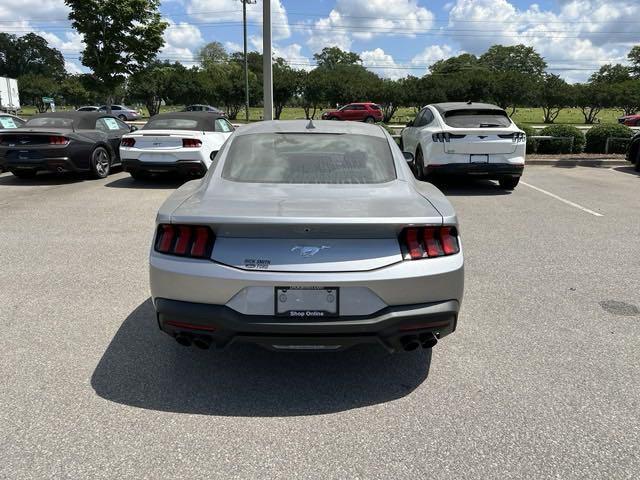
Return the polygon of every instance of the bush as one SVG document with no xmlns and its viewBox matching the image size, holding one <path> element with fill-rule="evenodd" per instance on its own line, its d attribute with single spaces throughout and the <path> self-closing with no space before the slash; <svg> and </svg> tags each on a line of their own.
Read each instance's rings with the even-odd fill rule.
<svg viewBox="0 0 640 480">
<path fill-rule="evenodd" d="M 537 151 L 537 141 L 531 137 L 535 135 L 535 130 L 531 127 L 527 125 L 517 125 L 521 130 L 525 132 L 527 138 L 526 153 L 531 155 Z"/>
<path fill-rule="evenodd" d="M 538 140 L 537 152 L 545 154 L 572 153 L 578 153 L 582 152 L 585 144 L 585 136 L 580 130 L 573 126 L 565 125 L 552 125 L 545 128 L 538 134 L 542 136 L 567 137 L 573 137 L 573 147 L 570 140 Z"/>
<path fill-rule="evenodd" d="M 606 147 L 607 139 L 611 137 L 620 138 L 629 138 L 633 137 L 634 133 L 629 127 L 619 124 L 605 124 L 592 127 L 586 134 L 586 152 L 590 153 L 625 153 L 630 142 L 623 140 L 611 140 L 609 146 L 609 151 L 606 152 Z"/>
</svg>

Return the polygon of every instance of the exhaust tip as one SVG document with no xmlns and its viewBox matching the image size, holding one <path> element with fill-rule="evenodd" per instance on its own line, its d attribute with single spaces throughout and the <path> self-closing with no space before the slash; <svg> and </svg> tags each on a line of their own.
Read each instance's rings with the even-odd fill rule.
<svg viewBox="0 0 640 480">
<path fill-rule="evenodd" d="M 193 345 L 200 349 L 204 350 L 209 349 L 210 345 L 211 345 L 211 341 L 209 338 L 205 337 L 195 337 L 193 340 Z"/>
<path fill-rule="evenodd" d="M 175 338 L 178 343 L 183 346 L 187 347 L 191 346 L 192 342 L 189 336 L 184 334 L 177 334 Z"/>
<path fill-rule="evenodd" d="M 438 341 L 436 337 L 433 333 L 424 333 L 419 336 L 419 340 L 423 348 L 427 349 L 430 348 L 434 347 L 438 342 Z"/>
<path fill-rule="evenodd" d="M 60 166 L 58 166 L 56 170 L 57 170 L 58 173 L 63 173 L 64 171 L 64 169 Z"/>
<path fill-rule="evenodd" d="M 419 342 L 417 337 L 415 336 L 405 336 L 400 339 L 402 346 L 405 351 L 413 351 L 420 347 L 420 342 Z"/>
</svg>

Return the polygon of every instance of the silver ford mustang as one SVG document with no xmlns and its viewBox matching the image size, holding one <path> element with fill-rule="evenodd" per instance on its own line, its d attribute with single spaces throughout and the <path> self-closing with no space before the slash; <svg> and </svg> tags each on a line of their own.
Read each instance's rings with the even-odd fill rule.
<svg viewBox="0 0 640 480">
<path fill-rule="evenodd" d="M 159 327 L 183 345 L 223 347 L 234 342 L 252 342 L 275 350 L 337 350 L 361 343 L 377 343 L 392 352 L 434 347 L 438 339 L 454 331 L 463 294 L 463 256 L 455 211 L 441 192 L 430 184 L 416 181 L 410 168 L 411 154 L 403 154 L 389 134 L 379 126 L 348 122 L 315 121 L 260 122 L 238 129 L 223 146 L 205 177 L 182 186 L 164 202 L 158 213 L 156 231 L 150 255 L 150 284 Z"/>
</svg>

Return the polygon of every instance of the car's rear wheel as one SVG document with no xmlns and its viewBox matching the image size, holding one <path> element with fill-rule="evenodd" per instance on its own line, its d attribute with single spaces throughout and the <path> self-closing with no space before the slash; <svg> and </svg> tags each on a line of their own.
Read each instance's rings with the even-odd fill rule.
<svg viewBox="0 0 640 480">
<path fill-rule="evenodd" d="M 511 190 L 515 189 L 518 184 L 520 180 L 520 177 L 504 177 L 499 179 L 499 183 L 500 187 L 507 190 Z"/>
<path fill-rule="evenodd" d="M 635 171 L 640 172 L 640 147 L 639 147 L 636 152 L 635 157 L 635 167 L 634 165 Z"/>
<path fill-rule="evenodd" d="M 365 122 L 371 124 L 375 123 L 375 119 L 372 117 L 370 116 L 365 119 Z"/>
<path fill-rule="evenodd" d="M 91 161 L 91 175 L 93 178 L 100 179 L 106 178 L 109 174 L 110 170 L 110 165 L 111 161 L 109 153 L 105 147 L 100 146 L 93 150 Z"/>
<path fill-rule="evenodd" d="M 415 170 L 414 174 L 418 180 L 425 180 L 425 174 L 424 161 L 423 154 L 421 148 L 416 151 L 415 160 Z"/>
<path fill-rule="evenodd" d="M 117 116 L 119 117 L 118 118 L 123 121 L 126 121 L 127 119 L 127 117 L 125 115 L 121 114 Z"/>
<path fill-rule="evenodd" d="M 35 177 L 37 173 L 36 170 L 14 170 L 10 172 L 16 177 L 24 179 L 31 178 Z"/>
<path fill-rule="evenodd" d="M 330 120 L 338 120 L 338 118 L 334 116 L 331 116 L 327 119 Z"/>
</svg>

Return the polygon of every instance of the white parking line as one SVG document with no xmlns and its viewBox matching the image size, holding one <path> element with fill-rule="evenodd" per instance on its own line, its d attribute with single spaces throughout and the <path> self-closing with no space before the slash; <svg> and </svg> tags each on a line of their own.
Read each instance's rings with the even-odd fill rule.
<svg viewBox="0 0 640 480">
<path fill-rule="evenodd" d="M 566 204 L 574 207 L 597 217 L 602 217 L 603 215 L 597 212 L 591 210 L 571 201 L 570 201 L 552 193 L 540 188 L 522 181 L 519 183 L 535 190 L 547 195 L 560 201 Z"/>
</svg>

